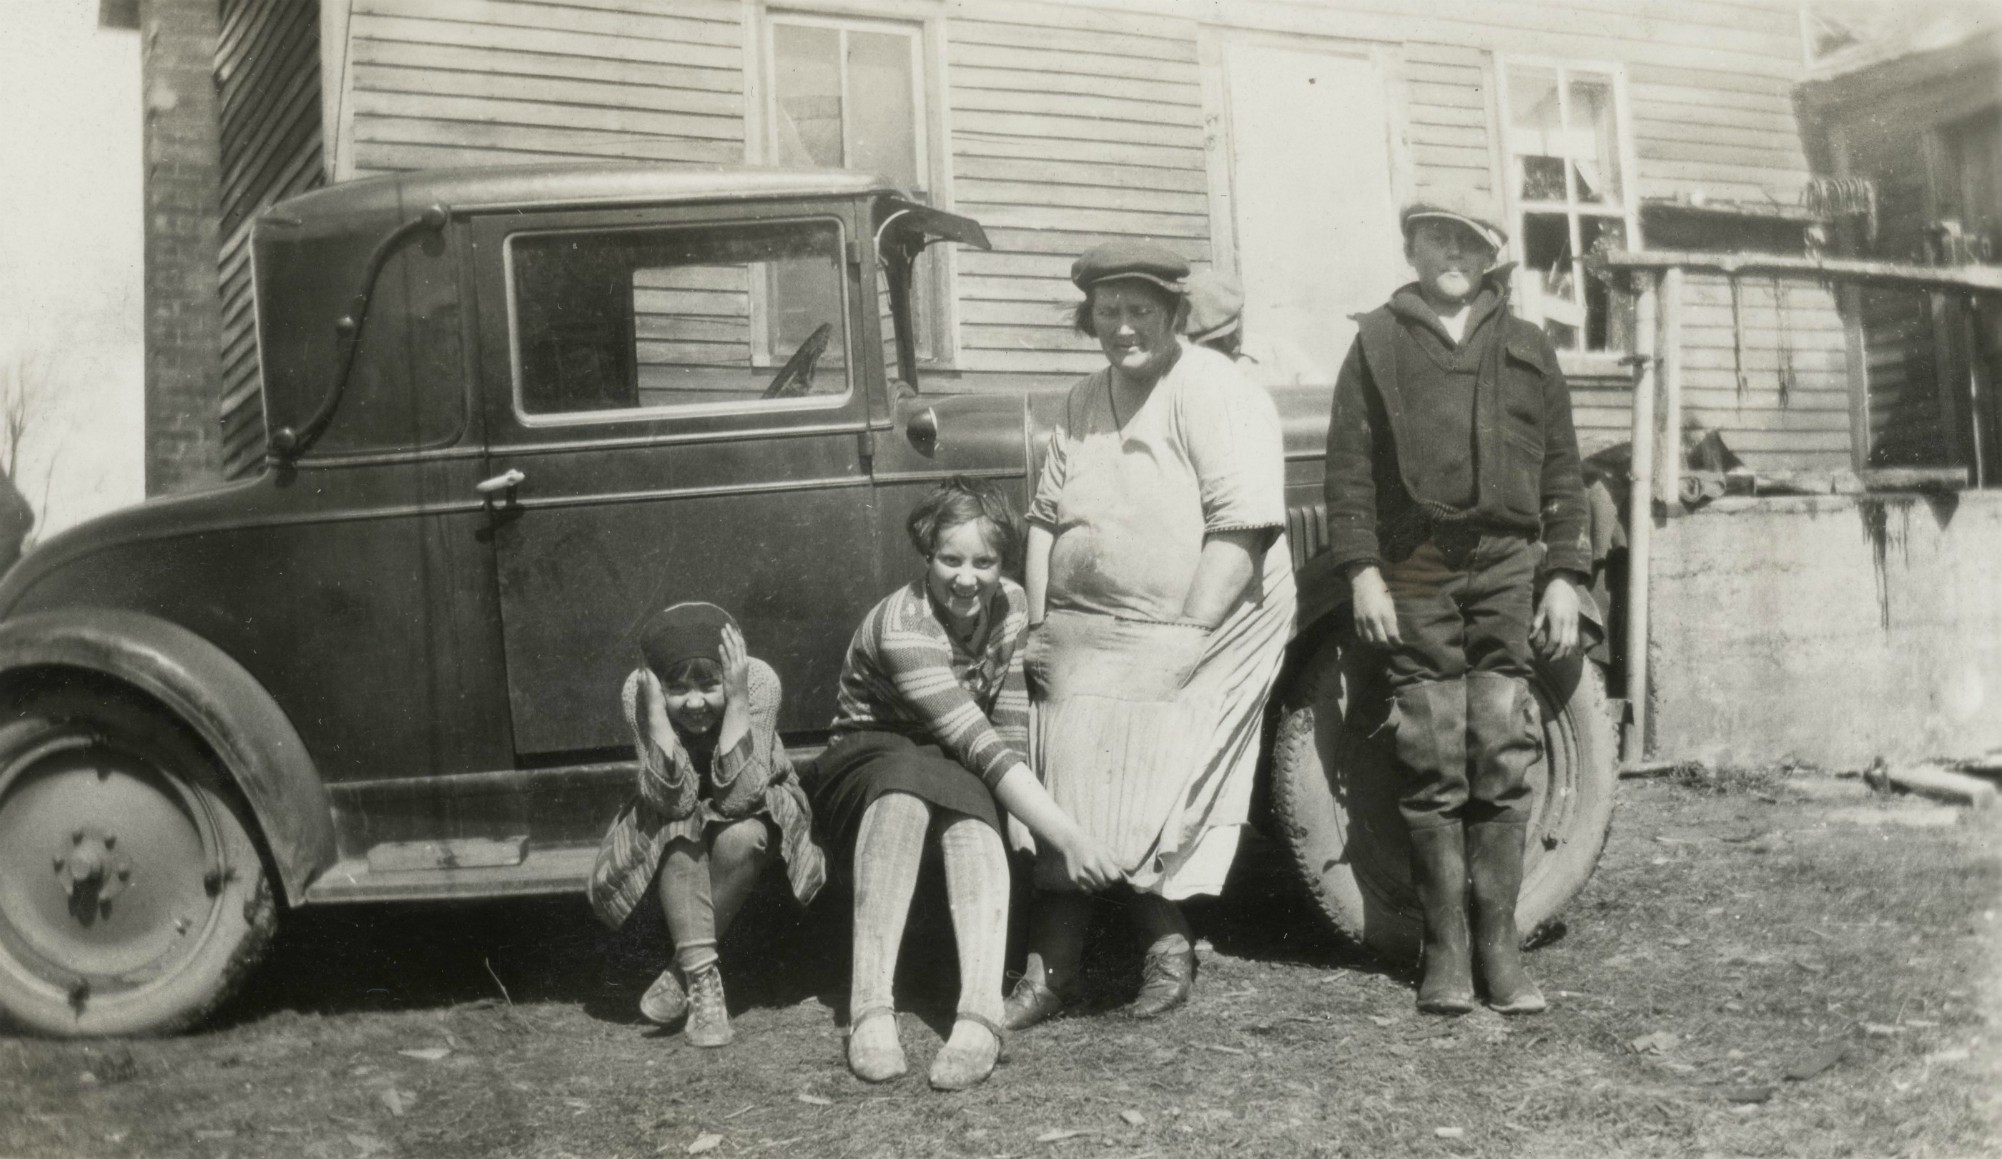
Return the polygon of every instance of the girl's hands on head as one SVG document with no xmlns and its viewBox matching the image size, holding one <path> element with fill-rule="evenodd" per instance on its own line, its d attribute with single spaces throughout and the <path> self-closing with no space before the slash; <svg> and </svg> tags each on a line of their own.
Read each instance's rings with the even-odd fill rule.
<svg viewBox="0 0 2002 1159">
<path fill-rule="evenodd" d="M 740 629 L 734 624 L 726 624 L 722 630 L 720 654 L 725 690 L 729 703 L 749 705 L 749 658 L 747 648 Z"/>
<path fill-rule="evenodd" d="M 642 667 L 639 694 L 642 719 L 650 736 L 658 747 L 670 755 L 679 747 L 678 737 L 667 715 L 665 691 L 658 677 L 650 668 Z"/>
</svg>

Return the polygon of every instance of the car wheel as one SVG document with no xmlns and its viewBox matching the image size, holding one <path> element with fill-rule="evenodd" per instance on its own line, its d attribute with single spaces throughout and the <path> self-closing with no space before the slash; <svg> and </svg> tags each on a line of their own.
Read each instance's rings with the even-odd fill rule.
<svg viewBox="0 0 2002 1159">
<path fill-rule="evenodd" d="M 1333 637 L 1324 642 L 1288 689 L 1281 708 L 1271 788 L 1273 816 L 1307 888 L 1339 933 L 1395 962 L 1416 960 L 1420 935 L 1420 909 L 1409 878 L 1409 842 L 1400 816 L 1385 745 L 1376 738 L 1388 717 L 1388 693 L 1375 660 L 1363 649 Z M 1590 661 L 1574 660 L 1540 666 L 1533 684 L 1540 711 L 1546 756 L 1531 773 L 1533 804 L 1517 923 L 1532 938 L 1547 927 L 1583 887 L 1598 863 L 1610 827 L 1617 762 L 1614 730 L 1601 673 Z"/>
<path fill-rule="evenodd" d="M 225 998 L 267 948 L 276 925 L 276 904 L 244 810 L 209 755 L 174 719 L 137 700 L 66 689 L 31 695 L 6 713 L 0 726 L 0 1014 L 33 1031 L 60 1036 L 129 1035 L 173 1031 L 201 1019 Z"/>
</svg>

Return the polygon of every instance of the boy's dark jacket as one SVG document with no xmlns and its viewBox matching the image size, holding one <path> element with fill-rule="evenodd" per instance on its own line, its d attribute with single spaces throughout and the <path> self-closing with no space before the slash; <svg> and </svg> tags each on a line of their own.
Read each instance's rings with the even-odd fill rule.
<svg viewBox="0 0 2002 1159">
<path fill-rule="evenodd" d="M 1468 448 L 1420 426 L 1406 414 L 1406 393 L 1444 375 L 1417 344 L 1445 348 L 1444 334 L 1414 284 L 1399 290 L 1386 305 L 1361 316 L 1359 332 L 1338 377 L 1328 438 L 1325 485 L 1332 563 L 1336 568 L 1403 557 L 1425 537 L 1433 521 L 1464 519 L 1470 529 L 1540 535 L 1547 547 L 1544 571 L 1592 572 L 1586 507 L 1568 391 L 1553 349 L 1539 327 L 1509 315 L 1494 276 L 1472 304 L 1462 351 L 1480 353 L 1473 428 L 1477 501 L 1462 515 L 1464 496 L 1415 495 L 1407 480 L 1434 473 L 1405 471 L 1404 466 L 1427 456 L 1465 455 Z"/>
</svg>

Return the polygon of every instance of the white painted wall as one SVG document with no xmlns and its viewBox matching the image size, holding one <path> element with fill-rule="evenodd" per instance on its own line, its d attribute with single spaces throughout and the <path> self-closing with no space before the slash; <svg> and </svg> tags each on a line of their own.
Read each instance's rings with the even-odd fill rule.
<svg viewBox="0 0 2002 1159">
<path fill-rule="evenodd" d="M 98 0 L 0 0 L 6 28 L 0 39 L 0 272 L 0 389 L 19 366 L 35 379 L 18 483 L 41 517 L 37 538 L 143 497 L 143 230 L 139 32 L 97 28 Z"/>
</svg>

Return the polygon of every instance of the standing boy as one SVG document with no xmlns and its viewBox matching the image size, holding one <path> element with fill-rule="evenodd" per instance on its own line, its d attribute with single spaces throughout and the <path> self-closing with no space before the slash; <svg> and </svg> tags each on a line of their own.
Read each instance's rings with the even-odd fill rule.
<svg viewBox="0 0 2002 1159">
<path fill-rule="evenodd" d="M 1460 199 L 1416 203 L 1401 214 L 1406 256 L 1419 278 L 1359 320 L 1360 331 L 1339 375 L 1329 433 L 1325 492 L 1334 561 L 1350 581 L 1354 622 L 1361 639 L 1383 649 L 1393 698 L 1394 757 L 1401 813 L 1411 839 L 1413 881 L 1425 913 L 1419 1010 L 1453 1015 L 1471 1010 L 1475 1001 L 1468 923 L 1468 883 L 1472 886 L 1473 947 L 1490 1006 L 1505 1014 L 1541 1012 L 1547 1003 L 1521 965 L 1515 918 L 1530 800 L 1526 774 L 1541 753 L 1538 713 L 1531 689 L 1532 642 L 1551 658 L 1571 657 L 1578 650 L 1579 588 L 1590 570 L 1586 512 L 1569 397 L 1554 351 L 1540 329 L 1507 313 L 1508 267 L 1494 268 L 1506 237 L 1487 204 Z"/>
</svg>

